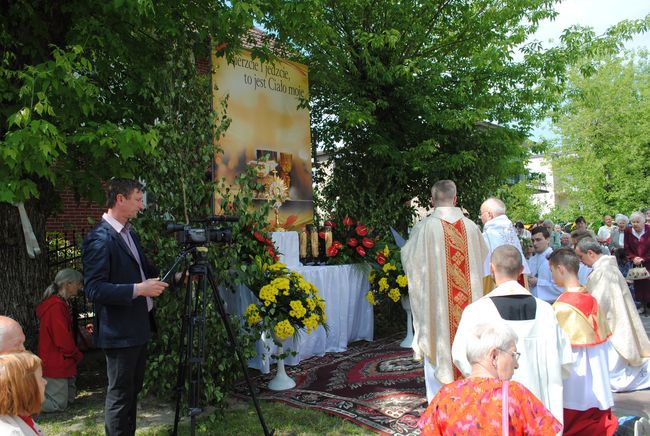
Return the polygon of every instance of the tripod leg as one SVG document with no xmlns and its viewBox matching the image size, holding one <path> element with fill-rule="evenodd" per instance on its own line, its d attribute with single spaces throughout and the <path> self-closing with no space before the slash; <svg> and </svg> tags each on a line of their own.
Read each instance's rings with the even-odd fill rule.
<svg viewBox="0 0 650 436">
<path fill-rule="evenodd" d="M 192 280 L 188 278 L 185 297 L 182 323 L 179 338 L 178 357 L 179 355 L 179 365 L 177 371 L 177 380 L 175 389 L 176 401 L 174 424 L 172 434 L 175 436 L 178 434 L 178 424 L 179 424 L 182 395 L 184 390 L 185 378 L 185 372 L 187 363 L 186 342 L 186 335 L 188 331 L 192 307 Z"/>
<path fill-rule="evenodd" d="M 221 298 L 218 293 L 218 287 L 208 264 L 207 273 L 208 279 L 212 289 L 215 306 L 221 319 L 228 336 L 231 347 L 235 350 L 250 393 L 265 436 L 269 436 L 273 435 L 274 431 L 269 432 L 268 428 L 265 422 L 259 403 L 248 374 L 248 366 L 242 354 L 223 304 Z"/>
</svg>

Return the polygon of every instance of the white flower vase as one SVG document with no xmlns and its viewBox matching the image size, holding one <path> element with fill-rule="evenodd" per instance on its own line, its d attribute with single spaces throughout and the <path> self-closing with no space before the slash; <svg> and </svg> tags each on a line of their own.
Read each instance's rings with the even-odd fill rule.
<svg viewBox="0 0 650 436">
<path fill-rule="evenodd" d="M 407 332 L 406 336 L 400 344 L 401 348 L 411 348 L 413 340 L 413 331 L 412 314 L 410 302 L 408 295 L 401 296 L 401 304 L 407 315 L 407 324 L 406 328 Z"/>
<path fill-rule="evenodd" d="M 277 363 L 277 368 L 275 377 L 268 383 L 268 388 L 275 391 L 279 391 L 286 390 L 294 388 L 296 384 L 294 380 L 288 376 L 285 370 L 284 360 L 283 358 L 279 358 L 276 363 Z M 277 354 L 280 355 L 283 353 L 283 345 L 284 341 L 274 336 L 275 341 L 280 344 L 277 348 Z"/>
</svg>

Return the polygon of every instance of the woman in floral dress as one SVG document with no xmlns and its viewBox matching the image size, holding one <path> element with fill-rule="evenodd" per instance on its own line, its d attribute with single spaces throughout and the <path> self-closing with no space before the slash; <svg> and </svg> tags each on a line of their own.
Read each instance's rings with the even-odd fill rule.
<svg viewBox="0 0 650 436">
<path fill-rule="evenodd" d="M 535 396 L 521 384 L 510 380 L 518 364 L 519 354 L 516 350 L 517 336 L 511 328 L 504 324 L 485 324 L 477 325 L 468 343 L 467 356 L 472 366 L 472 371 L 469 377 L 444 386 L 433 399 L 418 423 L 422 435 L 555 435 L 561 430 L 562 426 Z M 507 414 L 502 413 L 507 409 Z"/>
</svg>

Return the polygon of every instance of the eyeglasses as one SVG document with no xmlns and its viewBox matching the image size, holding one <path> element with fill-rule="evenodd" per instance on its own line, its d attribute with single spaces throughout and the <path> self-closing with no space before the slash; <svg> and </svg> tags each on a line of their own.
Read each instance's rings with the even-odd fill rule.
<svg viewBox="0 0 650 436">
<path fill-rule="evenodd" d="M 518 362 L 519 358 L 520 358 L 521 354 L 520 352 L 512 352 L 505 350 L 499 348 L 500 351 L 510 354 L 515 362 Z"/>
</svg>

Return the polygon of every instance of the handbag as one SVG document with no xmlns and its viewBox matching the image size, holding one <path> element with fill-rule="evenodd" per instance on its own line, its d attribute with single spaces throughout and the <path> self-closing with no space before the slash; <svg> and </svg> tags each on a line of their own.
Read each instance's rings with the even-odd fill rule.
<svg viewBox="0 0 650 436">
<path fill-rule="evenodd" d="M 642 280 L 650 278 L 650 274 L 646 268 L 642 266 L 638 267 L 634 267 L 630 269 L 626 277 L 627 280 L 631 280 L 633 281 L 638 280 Z"/>
<path fill-rule="evenodd" d="M 502 436 L 508 436 L 509 434 L 509 381 L 505 380 L 503 383 L 502 392 Z"/>
</svg>

